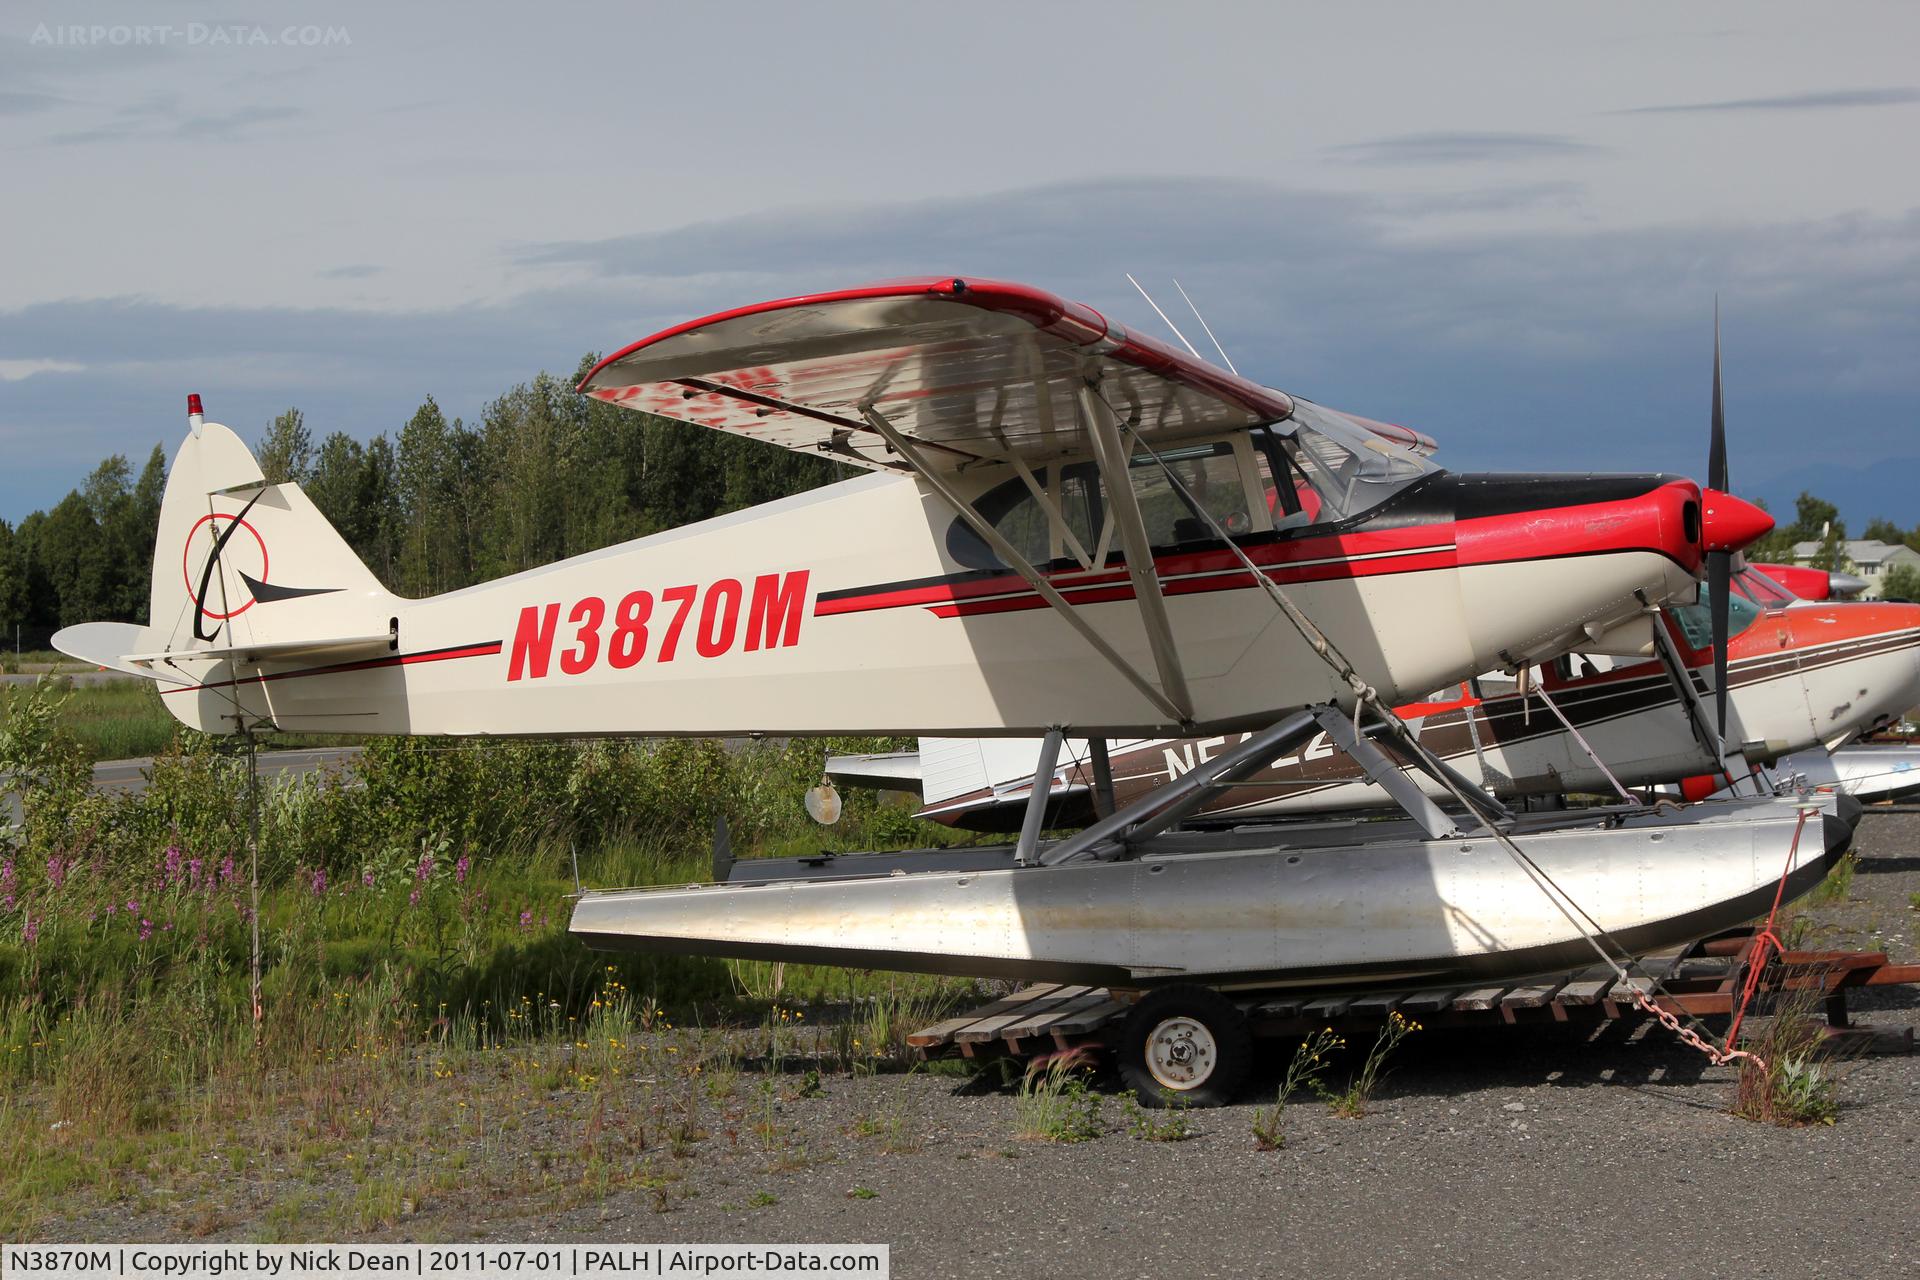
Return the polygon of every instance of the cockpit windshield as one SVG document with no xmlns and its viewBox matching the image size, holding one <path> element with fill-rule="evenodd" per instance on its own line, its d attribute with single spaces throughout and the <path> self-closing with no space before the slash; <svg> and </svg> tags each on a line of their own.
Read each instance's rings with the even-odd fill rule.
<svg viewBox="0 0 1920 1280">
<path fill-rule="evenodd" d="M 1365 430 L 1342 415 L 1305 401 L 1297 401 L 1292 432 L 1262 432 L 1269 450 L 1282 456 L 1274 462 L 1275 473 L 1286 472 L 1293 482 L 1269 496 L 1275 528 L 1283 529 L 1344 519 L 1374 507 L 1410 483 L 1439 469 L 1421 456 Z"/>
<path fill-rule="evenodd" d="M 1416 480 L 1439 470 L 1420 456 L 1371 433 L 1337 413 L 1299 401 L 1293 418 L 1274 427 L 1253 429 L 1242 439 L 1197 440 L 1134 453 L 1128 472 L 1149 545 L 1156 551 L 1215 544 L 1221 532 L 1232 538 L 1338 522 L 1368 510 Z M 972 506 L 1030 564 L 1074 563 L 1084 568 L 1105 562 L 1118 545 L 1114 521 L 1098 468 L 1093 461 L 1067 459 L 1042 465 L 995 485 L 975 499 Z M 1003 567 L 997 554 L 962 520 L 948 530 L 948 549 L 959 564 L 982 568 Z"/>
<path fill-rule="evenodd" d="M 1679 625 L 1686 641 L 1693 650 L 1710 649 L 1713 643 L 1711 620 L 1711 594 L 1704 584 L 1699 589 L 1698 602 L 1690 605 L 1668 606 Z M 1745 631 L 1761 614 L 1762 608 L 1736 590 L 1728 595 L 1729 640 Z"/>
<path fill-rule="evenodd" d="M 1747 597 L 1764 608 L 1777 608 L 1795 603 L 1798 598 L 1780 586 L 1771 578 L 1749 567 L 1742 566 L 1732 576 L 1731 581 L 1735 591 Z"/>
</svg>

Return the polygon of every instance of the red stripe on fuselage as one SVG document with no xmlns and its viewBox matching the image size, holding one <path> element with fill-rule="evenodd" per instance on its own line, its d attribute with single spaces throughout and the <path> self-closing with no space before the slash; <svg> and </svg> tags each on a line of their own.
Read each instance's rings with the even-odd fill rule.
<svg viewBox="0 0 1920 1280">
<path fill-rule="evenodd" d="M 1673 558 L 1674 530 L 1667 525 L 1680 501 L 1692 499 L 1691 485 L 1671 485 L 1673 513 L 1647 500 L 1652 494 L 1626 500 L 1538 510 L 1437 524 L 1351 532 L 1245 546 L 1245 554 L 1277 584 L 1304 583 L 1478 565 L 1643 550 Z M 961 575 L 886 586 L 872 592 L 826 593 L 816 600 L 815 617 L 903 607 L 923 606 L 942 618 L 1042 607 L 1045 602 L 1015 573 L 980 578 Z M 1255 584 L 1233 551 L 1224 548 L 1156 555 L 1156 572 L 1167 595 L 1250 588 Z M 1125 568 L 1050 572 L 1047 579 L 1071 603 L 1099 603 L 1133 598 Z"/>
</svg>

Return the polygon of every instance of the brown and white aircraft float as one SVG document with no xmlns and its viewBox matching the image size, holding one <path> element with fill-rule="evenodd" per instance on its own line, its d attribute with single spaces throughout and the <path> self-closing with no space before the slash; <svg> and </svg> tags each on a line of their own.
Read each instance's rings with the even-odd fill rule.
<svg viewBox="0 0 1920 1280">
<path fill-rule="evenodd" d="M 1324 732 L 1363 757 L 1372 731 L 1399 734 L 1389 706 L 1495 667 L 1516 668 L 1571 650 L 1641 652 L 1657 605 L 1685 599 L 1772 522 L 1740 499 L 1667 475 L 1451 475 L 1420 455 L 1416 433 L 1348 418 L 1135 334 L 1088 308 L 1023 285 L 947 277 L 899 281 L 748 306 L 678 326 L 614 353 L 581 383 L 584 394 L 669 419 L 846 460 L 870 475 L 430 599 L 400 599 L 381 586 L 295 484 L 269 485 L 236 435 L 194 413 L 167 480 L 147 627 L 88 623 L 55 637 L 66 653 L 154 678 L 174 715 L 200 729 L 483 735 L 844 734 L 1044 735 L 1035 776 L 1049 776 L 1062 737 L 1250 735 L 1244 743 L 1067 840 L 1040 841 L 1038 806 L 1008 848 L 767 863 L 760 882 L 583 894 L 570 927 L 592 945 L 1160 988 L 1135 1013 L 1174 1032 L 1139 1038 L 1165 1051 L 1131 1069 L 1201 1102 L 1233 1088 L 1220 986 L 1443 981 L 1458 974 L 1526 974 L 1604 954 L 1613 962 L 1752 917 L 1777 891 L 1811 888 L 1851 836 L 1834 812 L 1794 798 L 1714 802 L 1673 815 L 1517 816 L 1456 780 L 1462 812 L 1445 812 L 1380 756 L 1376 765 L 1410 822 L 1198 833 L 1174 830 L 1203 795 Z"/>
</svg>

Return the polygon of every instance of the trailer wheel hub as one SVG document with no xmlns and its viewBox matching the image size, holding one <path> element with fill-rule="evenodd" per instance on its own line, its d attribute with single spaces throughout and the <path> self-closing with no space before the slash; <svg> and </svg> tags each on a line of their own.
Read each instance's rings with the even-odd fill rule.
<svg viewBox="0 0 1920 1280">
<path fill-rule="evenodd" d="M 1191 1017 L 1177 1016 L 1159 1022 L 1147 1037 L 1145 1058 L 1150 1074 L 1159 1085 L 1169 1090 L 1186 1091 L 1203 1084 L 1213 1072 L 1218 1058 L 1218 1050 L 1212 1032 L 1201 1022 Z"/>
</svg>

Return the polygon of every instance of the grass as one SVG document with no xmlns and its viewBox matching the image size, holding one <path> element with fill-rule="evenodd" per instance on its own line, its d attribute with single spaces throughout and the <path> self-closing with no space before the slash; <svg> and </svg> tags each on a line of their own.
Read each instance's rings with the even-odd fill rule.
<svg viewBox="0 0 1920 1280">
<path fill-rule="evenodd" d="M 893 1087 L 885 1105 L 877 1111 L 861 1115 L 851 1127 L 852 1135 L 861 1138 L 877 1138 L 879 1149 L 886 1154 L 910 1154 L 921 1149 L 922 1139 L 913 1124 L 912 1104 L 908 1079 L 914 1073 L 910 1072 Z"/>
<path fill-rule="evenodd" d="M 1857 853 L 1850 852 L 1837 862 L 1825 879 L 1810 894 L 1808 900 L 1812 905 L 1831 905 L 1845 900 L 1849 894 L 1858 864 Z"/>
<path fill-rule="evenodd" d="M 1758 1056 L 1765 1065 L 1750 1058 L 1740 1060 L 1733 1113 L 1747 1120 L 1787 1127 L 1834 1124 L 1839 1114 L 1838 1074 L 1826 1048 L 1819 1011 L 1824 996 L 1820 990 L 1806 988 L 1784 992 L 1777 1000 L 1771 1018 L 1760 1036 L 1743 1039 L 1741 1047 Z"/>
<path fill-rule="evenodd" d="M 0 651 L 0 673 L 15 673 L 36 672 L 47 669 L 76 670 L 86 669 L 84 665 L 67 655 L 48 649 L 14 651 L 11 647 Z"/>
<path fill-rule="evenodd" d="M 1036 1064 L 1026 1072 L 1015 1098 L 1016 1137 L 1026 1140 L 1073 1144 L 1093 1140 L 1101 1135 L 1100 1097 L 1086 1086 L 1083 1062 L 1073 1055 L 1060 1055 L 1043 1065 Z"/>
<path fill-rule="evenodd" d="M 182 726 L 165 708 L 157 686 L 148 680 L 129 679 L 77 685 L 59 675 L 50 679 L 68 691 L 60 716 L 60 727 L 76 741 L 89 761 L 121 760 L 157 756 L 171 749 Z M 310 748 L 355 745 L 365 742 L 365 735 L 302 735 L 296 740 L 267 736 L 261 744 L 267 750 L 280 746 Z M 0 686 L 0 722 L 6 718 L 12 698 L 27 696 L 24 686 Z"/>
<path fill-rule="evenodd" d="M 1319 1085 L 1317 1080 L 1310 1081 L 1310 1086 L 1322 1094 L 1334 1114 L 1344 1118 L 1358 1118 L 1365 1114 L 1384 1075 L 1387 1061 L 1407 1036 L 1421 1029 L 1421 1024 L 1407 1019 L 1396 1010 L 1389 1013 L 1358 1071 L 1344 1090 L 1330 1091 Z"/>
<path fill-rule="evenodd" d="M 124 759 L 157 754 L 169 748 L 180 725 L 163 707 L 156 686 L 147 680 L 116 681 L 73 686 L 61 714 L 61 726 L 78 741 L 90 760 Z M 22 686 L 0 686 L 0 717 L 9 713 L 12 700 L 26 695 Z"/>
<path fill-rule="evenodd" d="M 1257 1148 L 1264 1151 L 1279 1150 L 1284 1144 L 1284 1114 L 1291 1096 L 1298 1088 L 1313 1088 L 1330 1065 L 1330 1055 L 1345 1044 L 1344 1039 L 1336 1035 L 1329 1026 L 1302 1040 L 1297 1047 L 1277 1091 L 1275 1102 L 1271 1107 L 1255 1110 L 1251 1125 Z"/>
<path fill-rule="evenodd" d="M 1141 1107 L 1130 1093 L 1122 1102 L 1129 1135 L 1138 1140 L 1153 1142 L 1181 1142 L 1194 1136 L 1191 1119 L 1183 1099 L 1171 1091 L 1162 1091 L 1162 1108 L 1149 1110 Z"/>
<path fill-rule="evenodd" d="M 0 767 L 22 794 L 23 824 L 0 832 L 0 1162 L 0 1238 L 19 1238 L 81 1204 L 167 1205 L 168 1221 L 216 1231 L 195 1208 L 236 1180 L 290 1182 L 301 1209 L 254 1225 L 279 1239 L 387 1231 L 422 1209 L 532 1195 L 562 1207 L 634 1185 L 665 1210 L 687 1193 L 676 1170 L 748 1127 L 739 1079 L 748 1069 L 777 1084 L 747 1053 L 748 1028 L 761 1027 L 784 1071 L 776 1086 L 800 1097 L 826 1087 L 829 1073 L 905 1068 L 911 1024 L 973 994 L 972 984 L 796 965 L 745 972 L 703 957 L 596 956 L 566 934 L 574 852 L 590 885 L 680 883 L 707 878 L 714 814 L 726 812 L 742 850 L 800 838 L 802 784 L 817 780 L 820 743 L 728 751 L 708 742 L 466 743 L 376 740 L 351 767 L 355 787 L 278 783 L 262 792 L 259 820 L 262 1023 L 251 1018 L 249 889 L 243 771 L 202 736 L 172 731 L 142 794 L 92 792 L 86 754 L 140 750 L 134 726 L 158 704 L 143 684 L 63 688 L 44 682 L 0 690 Z M 853 796 L 836 840 L 867 845 L 902 821 Z M 821 1158 L 783 1133 L 765 1158 L 784 1171 Z M 904 1101 L 884 1143 L 910 1146 Z M 560 1145 L 545 1137 L 554 1114 L 569 1116 Z"/>
</svg>

